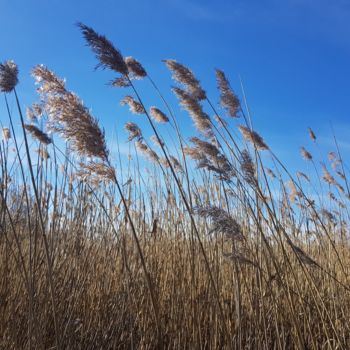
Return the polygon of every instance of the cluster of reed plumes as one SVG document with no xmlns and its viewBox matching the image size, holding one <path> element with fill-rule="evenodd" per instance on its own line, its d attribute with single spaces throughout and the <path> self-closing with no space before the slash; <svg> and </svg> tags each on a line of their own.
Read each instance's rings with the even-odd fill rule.
<svg viewBox="0 0 350 350">
<path fill-rule="evenodd" d="M 121 103 L 140 116 L 126 123 L 125 128 L 132 155 L 117 166 L 101 125 L 76 94 L 68 90 L 64 81 L 46 66 L 38 65 L 31 71 L 38 87 L 39 100 L 23 113 L 17 92 L 18 68 L 12 60 L 0 64 L 0 87 L 9 118 L 1 119 L 2 139 L 0 148 L 0 349 L 348 349 L 350 345 L 350 266 L 348 201 L 350 197 L 346 164 L 335 140 L 334 149 L 319 167 L 312 153 L 303 146 L 301 152 L 307 170 L 292 174 L 260 135 L 253 129 L 244 94 L 241 100 L 233 90 L 224 72 L 217 69 L 216 75 L 220 104 L 212 102 L 191 70 L 174 60 L 164 60 L 176 84 L 172 90 L 191 119 L 178 117 L 142 64 L 132 57 L 126 57 L 106 38 L 84 24 L 78 24 L 87 43 L 97 57 L 98 67 L 110 70 L 113 76 L 111 87 L 119 89 Z M 149 106 L 141 99 L 144 86 L 153 88 L 159 99 L 159 106 Z M 310 129 L 310 148 L 318 149 L 316 134 Z M 149 126 L 143 130 L 136 124 L 139 117 L 146 119 Z M 183 132 L 192 120 L 194 127 L 193 136 Z M 9 108 L 12 98 L 18 110 Z M 171 131 L 172 138 L 166 137 L 166 130 Z"/>
</svg>

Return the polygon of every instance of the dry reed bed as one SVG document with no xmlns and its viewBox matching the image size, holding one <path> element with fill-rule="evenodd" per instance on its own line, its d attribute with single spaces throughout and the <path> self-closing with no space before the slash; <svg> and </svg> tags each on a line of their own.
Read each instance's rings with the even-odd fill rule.
<svg viewBox="0 0 350 350">
<path fill-rule="evenodd" d="M 125 125 L 129 140 L 135 147 L 135 160 L 125 161 L 123 175 L 114 163 L 102 127 L 76 94 L 69 91 L 64 82 L 45 66 L 36 66 L 32 72 L 38 86 L 39 100 L 23 113 L 17 92 L 18 70 L 14 62 L 8 61 L 0 65 L 0 86 L 8 113 L 8 126 L 2 125 L 0 200 L 0 348 L 9 349 L 255 349 L 345 349 L 350 347 L 348 319 L 350 315 L 348 201 L 350 196 L 346 166 L 335 139 L 335 149 L 318 168 L 316 158 L 305 148 L 301 148 L 301 154 L 308 163 L 308 171 L 292 175 L 259 134 L 252 129 L 252 119 L 221 70 L 216 71 L 221 108 L 212 103 L 191 70 L 173 60 L 164 60 L 177 85 L 173 90 L 181 105 L 189 114 L 196 130 L 195 137 L 185 137 L 175 114 L 144 67 L 132 57 L 123 57 L 108 39 L 83 24 L 79 24 L 85 40 L 97 57 L 100 66 L 117 74 L 112 86 L 129 90 L 120 101 L 148 121 L 149 129 L 142 130 L 132 120 Z M 141 78 L 149 81 L 165 110 L 144 104 L 138 83 Z M 67 150 L 60 149 L 55 136 L 61 136 L 67 143 Z M 168 140 L 161 132 L 166 126 L 177 139 Z M 262 151 L 269 155 L 272 169 L 265 166 L 262 160 Z M 147 174 L 142 170 L 141 156 L 151 163 Z M 317 135 L 309 128 L 310 141 L 317 147 Z M 17 105 L 17 112 L 8 108 L 11 97 Z M 16 117 L 20 119 L 22 138 L 18 134 Z"/>
</svg>

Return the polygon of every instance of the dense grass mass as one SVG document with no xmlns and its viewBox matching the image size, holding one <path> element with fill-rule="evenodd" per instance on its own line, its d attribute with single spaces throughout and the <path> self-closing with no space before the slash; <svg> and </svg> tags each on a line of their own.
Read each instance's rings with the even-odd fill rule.
<svg viewBox="0 0 350 350">
<path fill-rule="evenodd" d="M 38 87 L 39 100 L 23 114 L 18 89 L 18 69 L 13 61 L 0 64 L 0 87 L 8 114 L 1 122 L 3 136 L 0 146 L 0 349 L 350 349 L 350 297 L 349 202 L 348 170 L 335 138 L 334 151 L 316 158 L 305 147 L 300 148 L 307 170 L 292 174 L 260 135 L 255 131 L 244 94 L 240 100 L 222 70 L 215 71 L 221 104 L 213 103 L 191 70 L 173 59 L 164 61 L 175 81 L 174 93 L 194 124 L 193 137 L 183 134 L 174 106 L 170 106 L 144 67 L 132 57 L 126 57 L 106 38 L 84 24 L 78 24 L 87 43 L 96 56 L 99 66 L 112 72 L 112 86 L 121 92 L 121 103 L 148 122 L 149 127 L 143 130 L 132 120 L 125 125 L 131 151 L 128 159 L 110 149 L 101 125 L 75 93 L 68 90 L 65 82 L 44 65 L 36 66 L 32 73 Z M 142 97 L 143 83 L 159 97 L 159 106 L 147 106 Z M 309 128 L 309 142 L 318 152 L 317 135 Z M 10 99 L 18 108 L 13 111 L 9 108 Z M 66 149 L 62 148 L 59 137 L 66 141 Z M 165 130 L 170 131 L 173 138 L 166 137 Z"/>
</svg>

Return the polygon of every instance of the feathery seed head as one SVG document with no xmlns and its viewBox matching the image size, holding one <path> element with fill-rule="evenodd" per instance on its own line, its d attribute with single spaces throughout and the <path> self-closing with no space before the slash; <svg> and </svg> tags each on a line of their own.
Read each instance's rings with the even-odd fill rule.
<svg viewBox="0 0 350 350">
<path fill-rule="evenodd" d="M 240 101 L 231 88 L 229 82 L 226 77 L 223 71 L 216 69 L 216 76 L 217 80 L 218 88 L 221 94 L 220 95 L 220 102 L 223 108 L 225 108 L 227 112 L 230 117 L 237 118 L 238 116 L 237 114 L 240 108 Z"/>
<path fill-rule="evenodd" d="M 155 107 L 151 107 L 150 110 L 150 114 L 154 120 L 160 123 L 165 123 L 169 121 L 168 117 L 160 110 L 159 109 Z"/>
<path fill-rule="evenodd" d="M 169 158 L 172 163 L 173 166 L 175 171 L 178 172 L 182 172 L 184 171 L 182 166 L 178 159 L 171 155 L 170 154 Z"/>
<path fill-rule="evenodd" d="M 63 94 L 66 92 L 64 80 L 60 79 L 51 71 L 43 65 L 38 65 L 33 68 L 32 73 L 37 85 L 39 85 L 38 92 L 43 95 L 48 94 L 46 95 L 59 94 Z"/>
<path fill-rule="evenodd" d="M 317 266 L 317 263 L 310 257 L 300 248 L 295 245 L 290 241 L 288 241 L 288 243 L 291 247 L 293 251 L 304 264 L 312 266 Z"/>
<path fill-rule="evenodd" d="M 34 114 L 37 118 L 41 118 L 43 114 L 43 106 L 41 104 L 37 103 L 33 103 L 32 105 L 32 109 Z"/>
<path fill-rule="evenodd" d="M 303 158 L 308 161 L 312 160 L 313 157 L 312 156 L 304 147 L 301 147 L 300 150 L 300 152 Z"/>
<path fill-rule="evenodd" d="M 34 113 L 34 112 L 31 107 L 27 107 L 26 110 L 26 118 L 32 123 L 36 123 L 37 121 L 37 119 Z"/>
<path fill-rule="evenodd" d="M 46 148 L 47 147 L 41 147 L 37 150 L 36 151 L 39 155 L 39 156 L 42 160 L 46 160 L 50 158 L 50 156 Z"/>
<path fill-rule="evenodd" d="M 308 131 L 310 139 L 314 142 L 316 142 L 316 138 L 315 134 L 311 128 L 308 128 Z"/>
<path fill-rule="evenodd" d="M 298 171 L 297 174 L 297 176 L 305 179 L 306 181 L 310 183 L 310 179 L 305 173 Z"/>
<path fill-rule="evenodd" d="M 255 173 L 256 171 L 255 166 L 249 153 L 248 150 L 244 149 L 241 153 L 241 159 L 240 163 L 244 178 L 249 184 L 254 185 L 256 184 L 256 180 Z"/>
<path fill-rule="evenodd" d="M 124 58 L 124 60 L 127 66 L 129 73 L 130 74 L 132 78 L 139 79 L 141 79 L 148 75 L 147 74 L 147 73 L 143 67 L 140 62 L 139 62 L 134 58 L 130 56 Z"/>
<path fill-rule="evenodd" d="M 323 172 L 323 177 L 322 177 L 324 181 L 330 185 L 336 185 L 337 182 L 336 181 L 332 175 L 331 175 L 326 167 L 322 162 L 321 165 Z"/>
<path fill-rule="evenodd" d="M 191 159 L 196 160 L 203 160 L 201 159 L 205 158 L 204 154 L 196 147 L 197 148 L 185 147 L 183 149 L 185 155 L 188 155 Z"/>
<path fill-rule="evenodd" d="M 207 137 L 213 137 L 212 125 L 209 117 L 202 109 L 202 107 L 198 101 L 185 91 L 179 88 L 174 87 L 173 90 L 176 95 L 179 99 L 181 104 L 189 113 L 196 126 L 197 130 Z"/>
<path fill-rule="evenodd" d="M 273 179 L 277 178 L 276 177 L 275 173 L 271 170 L 273 169 L 267 168 L 265 168 L 267 174 Z"/>
<path fill-rule="evenodd" d="M 135 123 L 129 122 L 125 124 L 125 128 L 128 132 L 129 134 L 128 141 L 132 141 L 134 139 L 141 140 L 142 138 L 142 134 L 141 130 Z"/>
<path fill-rule="evenodd" d="M 203 153 L 212 157 L 216 157 L 220 152 L 218 148 L 214 145 L 208 142 L 202 140 L 196 137 L 192 137 L 191 139 L 190 137 L 190 141 L 195 144 L 197 149 L 202 153 Z"/>
<path fill-rule="evenodd" d="M 98 162 L 90 162 L 86 164 L 81 163 L 79 171 L 78 170 L 77 175 L 84 180 L 88 180 L 93 183 L 98 184 L 102 182 L 114 182 L 116 177 L 115 169 L 107 164 Z"/>
<path fill-rule="evenodd" d="M 241 132 L 244 138 L 251 143 L 259 150 L 268 150 L 269 148 L 260 135 L 254 131 L 250 130 L 250 129 L 243 125 L 239 125 L 239 129 Z"/>
<path fill-rule="evenodd" d="M 77 23 L 78 27 L 80 28 L 83 35 L 88 45 L 92 50 L 95 53 L 96 57 L 99 61 L 98 67 L 107 68 L 124 75 L 128 75 L 128 69 L 127 65 L 124 60 L 122 55 L 119 50 L 115 48 L 111 42 L 104 36 L 100 35 L 91 28 L 82 23 Z"/>
<path fill-rule="evenodd" d="M 335 152 L 331 151 L 333 152 L 329 152 L 328 154 L 328 158 L 330 162 L 335 161 L 337 160 L 337 156 Z"/>
<path fill-rule="evenodd" d="M 25 124 L 24 127 L 31 135 L 32 137 L 36 139 L 40 142 L 46 145 L 50 144 L 52 141 L 50 137 L 36 126 L 31 124 Z"/>
<path fill-rule="evenodd" d="M 186 87 L 186 89 L 193 98 L 197 100 L 202 100 L 206 99 L 206 94 L 204 90 L 200 87 L 200 83 L 195 77 L 192 71 L 188 68 L 172 59 L 164 60 L 167 67 L 173 74 L 173 79 L 182 84 Z"/>
<path fill-rule="evenodd" d="M 111 85 L 115 87 L 127 87 L 131 86 L 130 80 L 125 76 L 121 76 L 111 81 L 110 84 Z"/>
<path fill-rule="evenodd" d="M 164 147 L 164 142 L 160 140 L 159 139 L 156 135 L 152 135 L 150 138 L 154 145 L 161 148 Z"/>
<path fill-rule="evenodd" d="M 129 96 L 125 96 L 121 101 L 121 105 L 128 105 L 131 112 L 135 114 L 144 114 L 145 112 L 144 108 L 143 108 L 142 104 L 135 100 L 134 99 L 133 97 L 128 95 Z"/>
<path fill-rule="evenodd" d="M 290 192 L 289 195 L 290 201 L 294 203 L 298 197 L 299 198 L 302 197 L 302 193 L 299 191 L 298 190 L 296 186 L 294 181 L 293 180 L 289 180 L 287 184 L 289 188 Z"/>
<path fill-rule="evenodd" d="M 2 92 L 9 93 L 14 89 L 18 82 L 18 68 L 15 62 L 11 60 L 9 60 L 3 63 L 0 63 L 0 91 Z"/>
<path fill-rule="evenodd" d="M 195 208 L 195 212 L 201 217 L 208 218 L 212 220 L 212 227 L 210 233 L 221 233 L 225 235 L 233 240 L 237 240 L 240 241 L 244 240 L 242 229 L 238 222 L 227 212 L 224 209 L 213 206 L 207 207 L 201 207 Z"/>
<path fill-rule="evenodd" d="M 157 163 L 155 162 L 159 162 L 159 156 L 146 144 L 141 140 L 135 143 L 137 149 L 145 156 L 151 161 Z"/>
<path fill-rule="evenodd" d="M 79 155 L 93 157 L 97 157 L 103 160 L 107 160 L 108 156 L 104 132 L 99 126 L 97 120 L 91 115 L 89 111 L 82 102 L 74 93 L 67 91 L 62 80 L 57 77 L 54 73 L 43 66 L 38 66 L 33 69 L 33 74 L 39 86 L 39 91 L 42 96 L 44 103 L 44 108 L 47 113 L 49 119 L 47 124 L 48 130 L 59 133 L 62 137 L 71 142 L 72 147 Z"/>
<path fill-rule="evenodd" d="M 2 130 L 2 134 L 3 140 L 8 141 L 10 138 L 11 140 L 11 133 L 9 128 L 5 127 L 3 127 Z"/>
</svg>

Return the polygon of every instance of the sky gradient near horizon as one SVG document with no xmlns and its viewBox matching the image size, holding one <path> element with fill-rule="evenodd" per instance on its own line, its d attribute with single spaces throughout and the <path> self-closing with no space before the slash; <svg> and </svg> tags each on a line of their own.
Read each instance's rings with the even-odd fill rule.
<svg viewBox="0 0 350 350">
<path fill-rule="evenodd" d="M 96 61 L 91 51 L 87 48 L 75 23 L 80 21 L 92 27 L 98 32 L 107 36 L 121 51 L 125 56 L 133 56 L 142 62 L 175 108 L 177 102 L 169 90 L 173 82 L 161 59 L 173 58 L 191 68 L 212 100 L 219 101 L 213 68 L 223 68 L 237 94 L 242 96 L 239 80 L 239 75 L 243 81 L 255 128 L 283 161 L 296 162 L 299 157 L 299 146 L 304 145 L 312 150 L 307 133 L 307 126 L 312 127 L 318 137 L 319 145 L 326 150 L 334 150 L 332 143 L 332 128 L 343 153 L 350 153 L 350 106 L 349 102 L 350 66 L 350 1 L 346 0 L 244 0 L 230 1 L 188 0 L 101 1 L 35 0 L 0 0 L 0 61 L 14 59 L 20 68 L 20 83 L 18 90 L 24 105 L 29 105 L 37 99 L 30 69 L 41 62 L 67 80 L 67 87 L 77 93 L 100 121 L 108 136 L 116 126 L 121 128 L 125 121 L 143 122 L 139 116 L 131 116 L 126 108 L 119 105 L 119 101 L 127 92 L 110 88 L 106 83 L 115 77 L 111 72 L 94 71 Z M 148 103 L 163 107 L 147 82 L 137 82 Z M 193 123 L 185 113 L 179 113 L 180 124 L 185 131 Z M 6 116 L 2 99 L 0 103 L 1 123 L 6 124 Z"/>
</svg>

